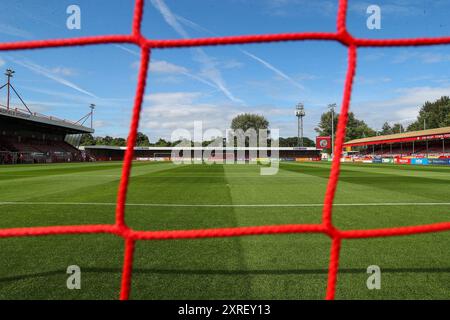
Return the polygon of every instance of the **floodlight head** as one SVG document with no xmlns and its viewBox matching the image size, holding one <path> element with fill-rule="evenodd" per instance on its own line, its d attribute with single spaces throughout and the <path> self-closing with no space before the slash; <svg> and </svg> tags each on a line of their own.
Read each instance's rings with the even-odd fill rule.
<svg viewBox="0 0 450 320">
<path fill-rule="evenodd" d="M 89 107 L 90 108 L 93 110 L 94 110 L 96 105 L 91 103 Z"/>
<path fill-rule="evenodd" d="M 5 75 L 9 77 L 12 77 L 15 72 L 16 71 L 14 71 L 11 69 L 7 69 Z"/>
<path fill-rule="evenodd" d="M 301 117 L 305 116 L 304 105 L 302 103 L 298 103 L 300 104 L 297 104 L 296 109 L 296 115 L 297 117 Z"/>
</svg>

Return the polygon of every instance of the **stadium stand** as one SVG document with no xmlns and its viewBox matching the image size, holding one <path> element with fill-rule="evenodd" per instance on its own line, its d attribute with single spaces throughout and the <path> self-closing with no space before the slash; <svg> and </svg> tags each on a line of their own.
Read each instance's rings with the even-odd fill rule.
<svg viewBox="0 0 450 320">
<path fill-rule="evenodd" d="M 223 155 L 215 158 L 220 161 L 222 157 L 232 156 L 236 160 L 248 161 L 266 157 L 272 157 L 271 150 L 278 152 L 278 156 L 281 160 L 288 161 L 317 161 L 321 160 L 321 150 L 311 147 L 290 147 L 268 148 L 270 150 L 265 150 L 262 148 L 243 148 L 241 155 L 238 148 L 224 148 Z M 134 160 L 165 161 L 171 160 L 172 151 L 179 150 L 178 154 L 181 158 L 187 150 L 191 153 L 189 158 L 194 160 L 197 156 L 196 151 L 198 151 L 202 158 L 205 159 L 204 153 L 208 151 L 208 147 L 194 147 L 190 148 L 174 147 L 134 147 Z M 123 160 L 126 151 L 126 147 L 105 146 L 96 145 L 90 146 L 79 147 L 86 152 L 86 155 L 100 161 L 114 161 Z M 211 156 L 215 156 L 214 148 L 210 147 Z"/>
<path fill-rule="evenodd" d="M 85 127 L 74 128 L 63 123 L 49 123 L 41 122 L 39 117 L 35 117 L 24 119 L 16 117 L 11 117 L 4 113 L 0 113 L 0 164 L 33 163 L 67 162 L 84 160 L 83 153 L 74 146 L 66 141 L 69 136 L 81 136 L 82 133 L 93 132 L 93 130 Z"/>
<path fill-rule="evenodd" d="M 344 145 L 347 149 L 351 148 L 359 150 L 359 154 L 364 156 L 367 155 L 387 157 L 403 157 L 407 156 L 426 157 L 450 157 L 450 127 L 443 127 L 434 129 L 422 130 L 390 135 L 378 136 L 348 141 Z"/>
<path fill-rule="evenodd" d="M 94 129 L 83 126 L 83 123 L 69 121 L 32 112 L 18 94 L 10 82 L 11 77 L 14 72 L 8 69 L 6 73 L 8 77 L 8 82 L 0 88 L 8 88 L 7 105 L 0 105 L 0 164 L 35 163 L 67 162 L 74 161 L 82 161 L 86 159 L 85 155 L 75 147 L 80 140 L 82 133 L 93 133 Z M 14 108 L 10 107 L 10 94 L 9 87 L 11 87 L 26 109 Z M 86 119 L 92 116 L 92 110 L 89 114 L 81 119 Z"/>
</svg>

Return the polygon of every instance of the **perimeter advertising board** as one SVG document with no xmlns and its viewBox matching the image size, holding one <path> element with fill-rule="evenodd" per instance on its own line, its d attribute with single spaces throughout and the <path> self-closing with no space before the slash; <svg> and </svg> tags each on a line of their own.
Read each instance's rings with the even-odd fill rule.
<svg viewBox="0 0 450 320">
<path fill-rule="evenodd" d="M 437 165 L 450 165 L 450 159 L 430 159 L 430 164 Z"/>
<path fill-rule="evenodd" d="M 428 165 L 429 163 L 429 159 L 425 158 L 415 158 L 411 159 L 411 164 L 416 165 Z"/>
<path fill-rule="evenodd" d="M 394 162 L 397 164 L 411 164 L 411 159 L 405 158 L 395 158 Z"/>
<path fill-rule="evenodd" d="M 372 163 L 382 163 L 383 161 L 383 159 L 381 158 L 375 157 L 372 161 Z"/>
</svg>

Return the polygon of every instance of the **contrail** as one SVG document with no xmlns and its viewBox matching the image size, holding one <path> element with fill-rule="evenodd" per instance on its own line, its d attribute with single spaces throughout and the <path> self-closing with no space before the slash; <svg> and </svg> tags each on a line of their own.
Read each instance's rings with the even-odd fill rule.
<svg viewBox="0 0 450 320">
<path fill-rule="evenodd" d="M 297 82 L 293 79 L 266 61 L 252 54 L 247 51 L 240 49 L 240 51 L 244 54 L 257 61 L 261 63 L 262 65 L 271 70 L 281 77 L 290 82 L 290 83 L 298 88 L 303 90 L 305 88 L 301 84 Z"/>
<path fill-rule="evenodd" d="M 232 101 L 240 104 L 244 104 L 244 102 L 233 95 L 227 87 L 223 78 L 220 72 L 216 67 L 212 59 L 207 55 L 203 49 L 197 48 L 195 51 L 199 62 L 203 65 L 202 71 L 202 75 L 213 83 L 226 97 Z M 163 0 L 151 0 L 152 5 L 161 13 L 163 17 L 167 24 L 173 28 L 180 36 L 186 39 L 190 38 L 190 36 L 179 22 L 177 18 L 171 11 Z"/>
<path fill-rule="evenodd" d="M 304 90 L 304 86 L 299 83 L 283 72 L 265 60 L 245 50 L 237 49 L 242 53 L 260 63 L 265 67 L 272 71 L 298 88 Z M 187 19 L 184 17 L 176 15 L 176 17 L 180 22 L 197 31 L 204 32 L 210 34 L 214 36 L 220 36 L 201 26 L 191 20 Z"/>
<path fill-rule="evenodd" d="M 213 83 L 187 71 L 181 70 L 182 67 L 180 65 L 180 71 L 175 72 L 191 78 L 202 83 L 207 85 L 215 89 L 218 89 L 216 85 Z M 139 53 L 126 47 L 122 45 L 114 45 L 117 47 L 135 56 L 140 57 Z M 152 66 L 152 63 L 162 62 L 162 60 L 157 60 L 153 59 L 150 63 L 150 70 Z"/>
<path fill-rule="evenodd" d="M 94 98 L 99 99 L 96 95 L 88 91 L 83 89 L 77 85 L 61 77 L 56 75 L 44 67 L 28 60 L 22 61 L 10 58 L 13 62 L 30 70 L 34 72 L 42 75 L 61 84 L 73 89 L 79 92 Z"/>
</svg>

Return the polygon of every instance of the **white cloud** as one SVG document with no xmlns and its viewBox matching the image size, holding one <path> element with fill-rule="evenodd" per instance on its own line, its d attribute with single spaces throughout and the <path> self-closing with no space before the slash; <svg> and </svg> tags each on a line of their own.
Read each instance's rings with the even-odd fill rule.
<svg viewBox="0 0 450 320">
<path fill-rule="evenodd" d="M 96 95 L 82 88 L 76 84 L 66 79 L 49 69 L 41 65 L 35 63 L 29 60 L 19 60 L 10 58 L 13 62 L 34 72 L 55 81 L 56 82 L 84 94 L 97 99 Z"/>
<path fill-rule="evenodd" d="M 56 104 L 49 103 L 38 101 L 27 101 L 27 105 L 31 112 L 45 113 L 52 109 L 52 107 L 56 106 Z M 14 109 L 16 108 L 21 109 L 25 111 L 26 110 L 24 106 L 21 102 L 17 101 L 18 102 L 11 101 L 10 106 Z"/>
<path fill-rule="evenodd" d="M 157 60 L 159 61 L 152 61 L 150 64 L 150 71 L 153 72 L 160 73 L 175 74 L 179 74 L 188 73 L 188 69 L 184 67 L 170 63 L 166 61 L 162 60 Z"/>
<path fill-rule="evenodd" d="M 50 69 L 51 72 L 55 74 L 59 74 L 65 76 L 72 76 L 77 74 L 77 70 L 76 72 L 74 69 L 66 67 L 60 67 L 62 66 L 58 67 L 57 67 Z"/>
<path fill-rule="evenodd" d="M 294 75 L 295 80 L 300 81 L 311 80 L 315 80 L 319 78 L 319 76 L 307 73 L 301 73 L 295 76 Z"/>
<path fill-rule="evenodd" d="M 4 66 L 6 62 L 4 62 L 6 61 L 0 58 L 0 67 Z"/>
<path fill-rule="evenodd" d="M 182 75 L 188 77 L 211 87 L 215 89 L 218 89 L 217 85 L 207 80 L 200 76 L 195 75 L 186 68 L 163 60 L 155 60 L 153 59 L 150 64 L 150 71 L 156 73 L 174 75 Z M 175 83 L 178 81 L 173 77 L 169 78 L 166 78 L 162 81 Z M 137 61 L 132 64 L 132 68 L 138 69 L 141 61 Z"/>
<path fill-rule="evenodd" d="M 411 60 L 417 60 L 423 63 L 429 64 L 446 62 L 450 62 L 450 54 L 427 52 L 407 51 L 403 51 L 397 55 L 393 58 L 392 63 L 398 64 L 407 62 Z"/>
<path fill-rule="evenodd" d="M 360 101 L 352 104 L 352 110 L 361 115 L 361 118 L 368 120 L 369 124 L 379 129 L 385 121 L 407 123 L 415 120 L 422 105 L 427 101 L 433 101 L 439 99 L 440 97 L 450 95 L 450 86 L 444 87 L 432 87 L 425 86 L 419 87 L 401 88 L 396 90 L 397 96 L 393 98 L 384 100 Z"/>
<path fill-rule="evenodd" d="M 245 65 L 242 62 L 232 59 L 231 60 L 221 63 L 221 67 L 225 69 L 237 69 L 242 67 Z"/>
<path fill-rule="evenodd" d="M 361 51 L 359 59 L 366 61 L 372 62 L 373 61 L 377 61 L 385 57 L 386 56 L 385 52 L 374 51 L 373 49 L 369 51 Z"/>
<path fill-rule="evenodd" d="M 10 36 L 22 38 L 26 39 L 30 39 L 34 36 L 32 34 L 28 32 L 23 30 L 9 25 L 1 24 L 0 25 L 0 34 L 4 34 Z"/>
<path fill-rule="evenodd" d="M 204 131 L 210 129 L 216 129 L 225 134 L 225 130 L 230 127 L 231 120 L 237 115 L 246 112 L 261 114 L 268 118 L 271 123 L 271 128 L 278 128 L 282 129 L 281 135 L 286 134 L 295 128 L 295 120 L 286 125 L 278 120 L 290 115 L 294 119 L 292 110 L 269 105 L 262 105 L 250 107 L 246 107 L 245 111 L 240 108 L 229 104 L 211 103 L 201 102 L 205 95 L 198 92 L 167 92 L 146 95 L 142 115 L 141 128 L 149 130 L 152 137 L 162 137 L 166 139 L 170 139 L 173 130 L 182 129 L 192 130 L 195 121 L 201 121 Z"/>
<path fill-rule="evenodd" d="M 98 98 L 92 99 L 92 97 L 82 94 L 73 94 L 59 91 L 54 89 L 52 90 L 48 90 L 40 88 L 28 86 L 23 86 L 20 88 L 57 98 L 59 99 L 55 102 L 35 102 L 37 103 L 46 105 L 50 106 L 63 107 L 78 107 L 82 106 L 87 108 L 90 103 L 95 103 L 98 107 L 103 106 L 110 108 L 116 108 L 123 107 L 124 105 L 128 106 L 132 104 L 133 98 Z M 34 108 L 34 101 L 28 101 L 29 104 Z"/>
<path fill-rule="evenodd" d="M 450 61 L 450 54 L 432 53 L 426 53 L 422 55 L 421 59 L 426 63 L 435 63 L 446 62 Z"/>
<path fill-rule="evenodd" d="M 167 106 L 179 105 L 192 103 L 194 99 L 200 97 L 201 93 L 197 92 L 171 92 L 167 93 L 153 93 L 145 96 L 144 99 L 145 102 L 150 102 L 151 104 Z"/>
<path fill-rule="evenodd" d="M 202 94 L 198 92 L 170 92 L 151 94 L 145 97 L 141 125 L 142 129 L 150 129 L 152 133 L 150 135 L 154 137 L 161 137 L 169 139 L 173 131 L 179 129 L 192 129 L 195 121 L 202 121 L 204 130 L 214 128 L 223 130 L 228 127 L 232 117 L 239 112 L 231 106 L 218 105 L 207 103 L 203 103 L 199 101 L 202 97 Z"/>
<path fill-rule="evenodd" d="M 400 107 L 401 106 L 421 106 L 424 102 L 429 101 L 436 100 L 442 96 L 450 94 L 450 87 L 432 87 L 425 86 L 421 87 L 401 88 L 395 91 L 400 94 L 400 96 L 391 100 L 387 100 L 379 104 L 382 106 Z"/>
<path fill-rule="evenodd" d="M 93 123 L 93 127 L 97 129 L 100 128 L 104 127 L 108 127 L 110 124 L 109 122 L 102 120 L 94 120 Z"/>
<path fill-rule="evenodd" d="M 387 83 L 392 81 L 392 79 L 388 77 L 374 77 L 356 76 L 355 79 L 355 83 L 359 85 L 371 85 L 376 84 Z"/>
<path fill-rule="evenodd" d="M 243 101 L 233 95 L 227 86 L 225 80 L 224 80 L 220 71 L 216 66 L 216 64 L 213 59 L 206 54 L 204 50 L 200 48 L 194 49 L 196 60 L 202 64 L 201 72 L 201 76 L 209 82 L 213 83 L 227 98 L 236 103 L 243 104 Z M 173 28 L 180 36 L 186 39 L 189 38 L 189 35 L 178 21 L 177 17 L 174 15 L 163 0 L 151 0 L 154 7 L 160 12 L 167 24 Z"/>
<path fill-rule="evenodd" d="M 205 53 L 203 49 L 197 48 L 193 50 L 196 52 L 196 60 L 202 64 L 200 75 L 207 79 L 211 82 L 215 84 L 215 85 L 227 98 L 233 102 L 240 104 L 245 104 L 242 100 L 234 96 L 228 88 L 218 68 L 216 68 L 217 63 L 209 56 Z"/>
<path fill-rule="evenodd" d="M 272 71 L 280 77 L 286 80 L 298 88 L 303 89 L 305 88 L 299 83 L 291 77 L 290 77 L 270 63 L 263 59 L 245 50 L 238 49 L 241 53 L 249 57 L 263 65 L 265 67 Z M 197 31 L 204 32 L 211 35 L 216 36 L 220 35 L 214 33 L 207 29 L 190 20 L 185 18 L 178 15 L 174 15 L 180 22 Z M 233 60 L 229 62 L 222 64 L 222 68 L 236 68 L 242 67 L 243 63 Z M 290 0 L 280 0 L 284 2 Z"/>
</svg>

